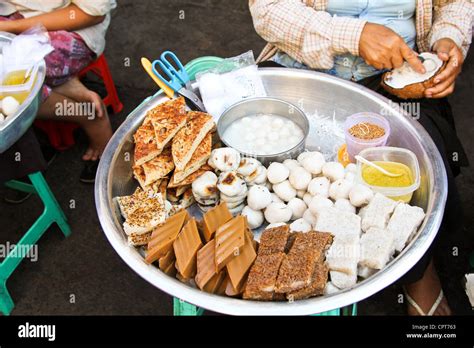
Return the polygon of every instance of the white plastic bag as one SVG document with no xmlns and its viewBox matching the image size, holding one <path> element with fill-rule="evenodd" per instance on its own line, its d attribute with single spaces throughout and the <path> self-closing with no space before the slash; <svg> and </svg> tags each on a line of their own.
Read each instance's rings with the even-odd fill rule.
<svg viewBox="0 0 474 348">
<path fill-rule="evenodd" d="M 2 71 L 5 73 L 12 71 L 19 70 L 31 67 L 40 62 L 43 58 L 54 50 L 50 43 L 50 39 L 45 27 L 38 25 L 31 28 L 20 35 L 16 36 L 10 43 L 3 46 L 2 51 L 2 63 L 3 67 Z"/>
<path fill-rule="evenodd" d="M 254 58 L 253 52 L 249 51 L 239 56 L 226 59 L 211 70 L 197 75 L 197 79 L 202 99 L 208 113 L 212 115 L 217 121 L 224 111 L 233 104 L 244 99 L 255 97 L 263 97 L 267 95 Z"/>
</svg>

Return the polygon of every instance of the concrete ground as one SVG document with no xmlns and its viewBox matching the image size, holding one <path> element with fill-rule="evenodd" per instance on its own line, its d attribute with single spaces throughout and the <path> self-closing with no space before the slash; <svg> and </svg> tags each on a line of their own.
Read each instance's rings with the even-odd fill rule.
<svg viewBox="0 0 474 348">
<path fill-rule="evenodd" d="M 87 145 L 84 136 L 78 133 L 78 145 L 58 156 L 45 175 L 52 189 L 69 218 L 74 233 L 66 240 L 55 226 L 40 240 L 38 262 L 24 261 L 7 283 L 16 305 L 12 315 L 172 315 L 172 299 L 142 279 L 123 262 L 108 243 L 101 229 L 95 208 L 93 186 L 82 185 L 77 180 L 83 165 L 79 158 Z M 192 0 L 166 1 L 162 0 L 150 1 L 120 0 L 107 37 L 107 58 L 125 108 L 120 114 L 110 116 L 116 129 L 125 118 L 145 97 L 154 93 L 156 88 L 140 67 L 140 57 L 156 58 L 164 49 L 173 49 L 185 62 L 203 55 L 234 56 L 251 49 L 257 54 L 264 45 L 253 29 L 246 1 Z M 467 255 L 470 250 L 474 250 L 472 230 L 474 223 L 474 173 L 466 168 L 457 180 L 467 216 L 464 238 L 449 238 L 442 245 L 438 254 L 439 269 L 448 299 L 456 314 L 473 314 L 462 289 L 461 278 L 467 270 Z M 456 92 L 451 98 L 461 139 L 473 164 L 474 130 L 472 104 L 474 68 L 474 59 L 472 53 L 465 65 L 463 74 L 458 82 Z M 35 197 L 21 205 L 13 206 L 0 202 L 1 231 L 0 243 L 15 242 L 41 212 L 42 206 Z M 398 302 L 401 289 L 397 286 L 391 286 L 359 304 L 359 314 L 376 315 L 396 315 L 405 313 L 405 305 Z M 453 248 L 458 248 L 459 254 L 453 253 Z M 0 188 L 0 197 L 6 190 Z"/>
</svg>

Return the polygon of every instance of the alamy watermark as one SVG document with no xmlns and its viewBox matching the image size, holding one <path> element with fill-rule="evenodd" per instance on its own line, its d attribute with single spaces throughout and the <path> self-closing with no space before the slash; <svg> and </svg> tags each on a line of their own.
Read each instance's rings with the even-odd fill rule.
<svg viewBox="0 0 474 348">
<path fill-rule="evenodd" d="M 36 262 L 38 259 L 38 245 L 30 245 L 26 244 L 22 245 L 11 244 L 9 241 L 4 244 L 0 244 L 0 258 L 5 259 L 8 255 L 8 257 L 19 258 L 28 258 L 32 262 Z"/>
<path fill-rule="evenodd" d="M 389 107 L 383 107 L 381 111 L 381 115 L 386 116 L 390 116 L 395 115 L 393 114 L 397 112 L 411 117 L 417 121 L 421 116 L 420 111 L 420 102 L 403 102 L 397 103 L 390 100 L 388 102 Z"/>
<path fill-rule="evenodd" d="M 87 117 L 88 120 L 92 120 L 95 119 L 95 112 L 96 114 L 95 104 L 90 102 L 69 102 L 65 100 L 62 102 L 56 103 L 55 108 L 55 115 L 62 117 L 66 116 L 73 117 Z"/>
</svg>

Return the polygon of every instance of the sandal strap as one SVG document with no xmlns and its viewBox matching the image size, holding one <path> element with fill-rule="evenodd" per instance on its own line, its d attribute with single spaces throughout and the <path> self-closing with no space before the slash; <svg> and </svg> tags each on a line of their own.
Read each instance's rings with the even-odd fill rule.
<svg viewBox="0 0 474 348">
<path fill-rule="evenodd" d="M 414 307 L 417 312 L 422 316 L 432 316 L 439 306 L 444 296 L 444 293 L 442 289 L 441 289 L 439 294 L 436 300 L 428 312 L 429 313 L 425 313 L 421 308 L 415 301 L 408 293 L 405 288 L 403 288 L 406 298 L 410 305 Z"/>
</svg>

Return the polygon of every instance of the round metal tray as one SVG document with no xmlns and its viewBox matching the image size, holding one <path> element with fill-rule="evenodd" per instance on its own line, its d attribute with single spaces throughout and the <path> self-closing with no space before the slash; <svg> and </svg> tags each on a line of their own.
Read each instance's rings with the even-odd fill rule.
<svg viewBox="0 0 474 348">
<path fill-rule="evenodd" d="M 434 143 L 422 126 L 396 108 L 385 98 L 359 85 L 316 72 L 290 69 L 269 68 L 259 70 L 269 96 L 279 98 L 303 107 L 309 115 L 316 110 L 319 114 L 336 115 L 336 122 L 341 123 L 351 114 L 366 111 L 391 113 L 387 116 L 392 129 L 389 145 L 402 147 L 412 150 L 417 156 L 420 164 L 421 176 L 421 186 L 415 193 L 412 203 L 423 208 L 427 217 L 411 242 L 400 255 L 382 270 L 352 288 L 327 296 L 292 302 L 260 302 L 237 299 L 209 294 L 182 283 L 163 273 L 156 267 L 145 263 L 143 257 L 137 249 L 128 245 L 127 240 L 122 228 L 122 220 L 112 201 L 113 197 L 132 193 L 137 184 L 133 180 L 131 168 L 131 160 L 133 152 L 133 133 L 142 122 L 148 110 L 168 99 L 160 94 L 146 100 L 132 113 L 117 131 L 108 145 L 102 157 L 97 175 L 95 189 L 96 207 L 103 230 L 113 247 L 123 260 L 138 274 L 156 287 L 173 296 L 200 307 L 217 312 L 234 315 L 307 315 L 335 309 L 363 300 L 390 285 L 401 277 L 414 266 L 427 250 L 435 237 L 442 220 L 447 194 L 447 177 L 442 159 Z"/>
</svg>

